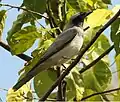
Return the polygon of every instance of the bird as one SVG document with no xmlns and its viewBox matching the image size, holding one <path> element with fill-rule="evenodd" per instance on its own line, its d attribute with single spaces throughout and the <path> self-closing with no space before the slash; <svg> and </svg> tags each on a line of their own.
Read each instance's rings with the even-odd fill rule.
<svg viewBox="0 0 120 102">
<path fill-rule="evenodd" d="M 13 86 L 13 90 L 16 91 L 29 81 L 38 74 L 42 71 L 46 70 L 51 67 L 56 66 L 58 66 L 64 63 L 74 56 L 77 55 L 81 48 L 83 44 L 83 33 L 84 35 L 83 26 L 84 20 L 88 15 L 92 13 L 93 12 L 90 11 L 86 12 L 80 12 L 76 14 L 75 14 L 71 17 L 69 21 L 65 27 L 62 33 L 59 35 L 58 36 L 55 40 L 45 52 L 41 57 L 40 59 L 34 67 L 21 79 Z"/>
</svg>

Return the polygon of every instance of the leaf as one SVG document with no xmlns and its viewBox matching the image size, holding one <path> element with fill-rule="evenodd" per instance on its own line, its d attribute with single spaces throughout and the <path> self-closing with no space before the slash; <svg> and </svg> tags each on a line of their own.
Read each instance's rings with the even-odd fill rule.
<svg viewBox="0 0 120 102">
<path fill-rule="evenodd" d="M 114 101 L 120 101 L 120 96 L 119 98 L 120 94 L 120 90 L 119 90 L 115 92 L 114 97 Z"/>
<path fill-rule="evenodd" d="M 118 84 L 120 88 L 120 54 L 116 56 L 115 60 L 116 58 L 115 62 L 116 60 L 116 64 L 117 68 L 116 67 L 117 71 L 118 79 Z"/>
<path fill-rule="evenodd" d="M 67 87 L 67 98 L 70 102 L 71 99 L 72 101 L 74 97 L 75 97 L 77 101 L 81 100 L 83 96 L 84 91 L 84 87 L 83 82 L 81 78 L 81 76 L 77 69 L 78 68 L 73 68 L 69 74 L 68 75 L 67 77 L 66 75 Z"/>
<path fill-rule="evenodd" d="M 96 95 L 96 96 L 91 97 L 85 100 L 86 101 L 102 101 L 102 99 L 100 95 Z M 90 89 L 86 89 L 84 95 L 84 97 L 91 95 L 92 94 L 96 92 Z"/>
<path fill-rule="evenodd" d="M 11 48 L 12 54 L 16 54 L 14 55 L 19 54 L 24 52 L 31 47 L 37 38 L 39 38 L 39 33 L 37 31 L 36 27 L 32 26 L 29 26 L 25 27 L 19 31 L 15 33 L 10 37 L 12 38 L 9 38 L 9 43 Z"/>
<path fill-rule="evenodd" d="M 119 49 L 120 43 L 120 18 L 118 18 L 112 23 L 111 28 L 111 34 L 110 34 L 112 42 L 114 43 L 115 51 L 116 51 L 116 55 L 118 55 L 120 52 L 120 47 Z"/>
<path fill-rule="evenodd" d="M 90 14 L 87 19 L 87 23 L 91 26 L 89 27 L 93 27 L 91 28 L 97 27 L 103 25 L 110 17 L 112 13 L 112 11 L 104 9 L 98 9 L 94 11 L 92 11 L 94 12 Z M 93 21 L 93 19 L 94 19 L 94 20 Z"/>
<path fill-rule="evenodd" d="M 1 10 L 0 13 L 0 40 L 1 42 L 1 38 L 4 26 L 6 17 L 6 10 Z"/>
<path fill-rule="evenodd" d="M 78 12 L 87 11 L 87 4 L 82 0 L 67 0 L 67 1 L 71 6 L 71 7 L 77 11 Z"/>
<path fill-rule="evenodd" d="M 98 8 L 101 9 L 108 9 L 108 5 L 106 4 L 101 0 L 97 0 L 96 4 L 94 5 L 97 10 Z"/>
<path fill-rule="evenodd" d="M 90 48 L 86 53 L 85 55 L 87 56 L 89 61 L 91 62 L 97 58 L 110 47 L 110 44 L 108 38 L 103 34 L 100 35 L 100 36 L 96 41 Z M 90 42 L 93 37 L 94 35 L 95 37 L 96 32 L 101 28 L 99 27 L 94 27 L 96 28 L 91 28 L 86 32 L 84 40 L 84 46 L 89 43 L 89 40 Z M 106 57 L 102 58 L 103 61 L 109 64 L 109 61 L 108 56 L 104 56 Z"/>
<path fill-rule="evenodd" d="M 22 13 L 17 16 L 17 20 L 13 22 L 13 24 L 12 28 L 8 31 L 8 35 L 7 38 L 8 44 L 10 44 L 10 40 L 12 35 L 17 32 L 21 30 L 21 29 L 24 24 L 29 22 L 30 20 L 31 22 L 31 16 L 27 13 L 29 12 L 24 12 Z"/>
<path fill-rule="evenodd" d="M 7 102 L 14 102 L 12 101 L 17 102 L 29 102 L 27 101 L 32 102 L 33 98 L 32 95 L 32 91 L 30 89 L 30 84 L 28 83 L 24 85 L 18 90 L 16 91 L 12 90 L 14 89 L 9 89 L 7 94 L 7 98 L 6 96 L 7 100 L 6 98 Z M 25 98 L 26 97 L 28 98 Z"/>
<path fill-rule="evenodd" d="M 106 4 L 111 4 L 111 0 L 101 0 Z"/>
<path fill-rule="evenodd" d="M 46 10 L 46 0 L 24 0 L 23 3 L 23 4 L 27 9 L 38 12 L 43 14 Z"/>
<path fill-rule="evenodd" d="M 93 89 L 92 90 L 97 92 L 101 92 L 106 89 L 111 82 L 111 79 L 112 77 L 110 69 L 109 69 L 107 64 L 105 62 L 101 61 L 99 61 L 95 66 L 94 64 L 93 68 L 90 68 L 92 69 L 86 71 L 86 72 L 83 73 L 83 77 L 85 88 L 89 89 Z"/>
<path fill-rule="evenodd" d="M 43 95 L 49 88 L 54 82 L 56 80 L 57 76 L 55 71 L 51 69 L 50 70 L 46 70 L 40 73 L 36 76 L 35 75 L 34 82 L 34 87 L 35 91 L 38 96 L 39 97 L 43 96 Z"/>
<path fill-rule="evenodd" d="M 92 59 L 95 60 L 96 59 L 104 52 L 110 47 L 110 44 L 107 37 L 106 36 L 102 34 L 101 36 L 100 34 L 100 36 L 93 45 L 92 47 L 94 47 L 90 49 L 94 49 L 91 53 L 90 55 L 92 55 Z M 103 61 L 107 63 L 108 65 L 109 63 L 109 59 L 107 55 L 101 59 Z"/>
<path fill-rule="evenodd" d="M 94 6 L 94 4 L 98 1 L 96 0 L 82 0 L 92 7 Z"/>
</svg>

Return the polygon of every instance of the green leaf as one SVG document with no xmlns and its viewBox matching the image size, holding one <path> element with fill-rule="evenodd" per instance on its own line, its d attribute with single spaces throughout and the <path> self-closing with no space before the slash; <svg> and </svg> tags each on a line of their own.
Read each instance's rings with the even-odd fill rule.
<svg viewBox="0 0 120 102">
<path fill-rule="evenodd" d="M 120 88 L 120 54 L 116 56 L 115 60 L 116 58 L 115 62 L 116 60 L 116 64 L 117 68 L 116 67 L 117 71 L 118 79 L 118 84 Z"/>
<path fill-rule="evenodd" d="M 107 37 L 106 36 L 102 34 L 101 36 L 100 34 L 100 36 L 95 43 L 94 43 L 92 47 L 91 46 L 92 51 L 90 55 L 92 55 L 92 59 L 95 60 L 97 58 L 105 51 L 110 47 L 110 44 Z M 101 59 L 103 61 L 107 63 L 108 64 L 109 64 L 109 60 L 107 55 Z"/>
<path fill-rule="evenodd" d="M 43 14 L 46 10 L 46 0 L 24 0 L 23 3 L 23 4 L 27 9 L 38 12 Z"/>
<path fill-rule="evenodd" d="M 111 4 L 111 0 L 101 0 L 106 4 Z"/>
<path fill-rule="evenodd" d="M 71 6 L 71 7 L 77 11 L 78 12 L 86 11 L 87 9 L 87 4 L 82 0 L 67 0 L 67 1 Z"/>
<path fill-rule="evenodd" d="M 28 26 L 26 27 L 25 27 L 19 31 L 15 33 L 10 37 L 12 38 L 9 38 L 9 43 L 11 48 L 12 54 L 19 54 L 24 52 L 32 46 L 37 38 L 39 38 L 39 33 L 37 31 L 36 27 L 32 26 Z"/>
<path fill-rule="evenodd" d="M 97 1 L 94 6 L 95 6 L 96 10 L 97 9 L 99 8 L 100 9 L 108 9 L 108 5 L 106 4 L 101 0 L 97 0 Z"/>
<path fill-rule="evenodd" d="M 110 44 L 108 38 L 103 34 L 100 35 L 100 36 L 96 41 L 90 48 L 86 53 L 85 55 L 88 56 L 88 59 L 90 62 L 96 59 L 97 58 L 105 51 L 110 47 Z M 94 27 L 96 28 L 91 28 L 86 32 L 84 40 L 84 46 L 89 43 L 89 40 L 90 42 L 93 37 L 94 35 L 95 37 L 96 32 L 101 28 L 99 27 Z M 109 64 L 109 61 L 108 56 L 104 56 L 106 57 L 102 58 L 103 61 Z"/>
<path fill-rule="evenodd" d="M 112 11 L 105 9 L 98 9 L 94 11 L 92 11 L 94 12 L 90 14 L 87 19 L 87 24 L 91 25 L 90 26 L 90 27 L 94 27 L 92 28 L 97 27 L 103 25 L 110 17 L 112 13 Z M 94 20 L 93 21 L 93 19 L 94 19 Z"/>
<path fill-rule="evenodd" d="M 101 61 L 100 61 L 95 65 L 94 64 L 93 68 L 91 68 L 91 69 L 86 71 L 86 72 L 83 73 L 83 77 L 85 88 L 90 89 L 91 89 L 97 92 L 101 92 L 106 89 L 111 82 L 111 79 L 112 77 L 110 69 L 109 69 L 107 64 L 105 62 Z"/>
<path fill-rule="evenodd" d="M 55 71 L 51 69 L 50 70 L 46 70 L 40 73 L 36 76 L 35 75 L 34 82 L 34 87 L 35 91 L 38 96 L 39 97 L 43 96 L 43 95 L 49 88 L 54 82 L 56 80 L 57 76 Z"/>
<path fill-rule="evenodd" d="M 85 100 L 86 101 L 102 101 L 102 99 L 100 95 L 96 95 L 96 96 L 91 97 Z M 84 97 L 91 95 L 92 94 L 96 92 L 90 89 L 86 89 L 84 95 Z"/>
<path fill-rule="evenodd" d="M 3 30 L 5 24 L 6 14 L 6 10 L 1 10 L 0 13 L 0 40 L 1 42 L 1 38 Z"/>
<path fill-rule="evenodd" d="M 31 16 L 27 13 L 29 12 L 24 12 L 20 14 L 19 14 L 16 21 L 13 22 L 13 24 L 12 28 L 8 31 L 8 35 L 7 38 L 8 44 L 10 44 L 10 40 L 12 35 L 17 32 L 20 31 L 23 25 L 24 24 L 29 22 L 30 20 L 31 22 Z"/>
<path fill-rule="evenodd" d="M 72 98 L 76 98 L 76 100 L 81 100 L 83 96 L 84 90 L 84 88 L 83 81 L 82 81 L 80 73 L 79 73 L 77 68 L 73 68 L 69 74 L 68 75 L 67 77 L 66 75 L 67 87 L 67 98 L 69 101 L 74 99 Z"/>
<path fill-rule="evenodd" d="M 111 39 L 114 44 L 115 49 L 117 56 L 120 52 L 120 46 L 119 48 L 120 44 L 120 18 L 118 18 L 112 23 L 111 28 L 111 36 L 110 34 L 111 38 Z"/>
</svg>

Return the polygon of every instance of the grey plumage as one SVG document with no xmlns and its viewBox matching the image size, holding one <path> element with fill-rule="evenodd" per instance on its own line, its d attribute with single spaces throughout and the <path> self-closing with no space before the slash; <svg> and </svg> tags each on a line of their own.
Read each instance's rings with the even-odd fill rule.
<svg viewBox="0 0 120 102">
<path fill-rule="evenodd" d="M 32 78 L 42 71 L 53 66 L 62 64 L 66 62 L 68 60 L 75 55 L 77 55 L 79 51 L 82 46 L 83 42 L 83 31 L 82 27 L 83 23 L 85 17 L 91 13 L 79 13 L 75 15 L 71 17 L 71 18 L 68 24 L 64 30 L 57 38 L 53 43 L 47 50 L 44 55 L 43 55 L 35 66 L 19 81 L 17 83 L 14 87 L 13 85 L 13 89 L 16 90 L 18 89 Z M 64 58 L 65 57 L 67 58 Z"/>
</svg>

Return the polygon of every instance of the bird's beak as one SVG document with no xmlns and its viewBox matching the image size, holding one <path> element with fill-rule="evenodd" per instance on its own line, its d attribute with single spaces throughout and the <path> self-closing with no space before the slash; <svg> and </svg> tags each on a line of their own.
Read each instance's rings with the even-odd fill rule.
<svg viewBox="0 0 120 102">
<path fill-rule="evenodd" d="M 91 11 L 87 12 L 86 11 L 85 17 L 86 17 L 93 12 Z"/>
</svg>

